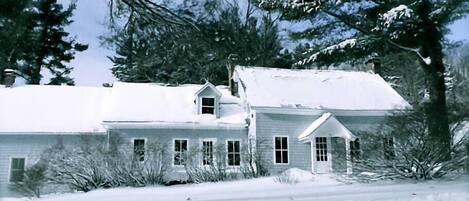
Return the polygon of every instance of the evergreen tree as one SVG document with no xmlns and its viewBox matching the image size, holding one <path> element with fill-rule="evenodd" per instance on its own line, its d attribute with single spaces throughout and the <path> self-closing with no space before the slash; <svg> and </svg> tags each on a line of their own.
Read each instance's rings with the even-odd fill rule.
<svg viewBox="0 0 469 201">
<path fill-rule="evenodd" d="M 42 78 L 41 71 L 46 68 L 52 76 L 49 84 L 63 84 L 74 85 L 73 79 L 68 76 L 73 68 L 64 64 L 64 62 L 69 62 L 73 59 L 76 51 L 82 51 L 86 50 L 88 46 L 77 42 L 73 38 L 69 37 L 69 33 L 63 28 L 73 22 L 70 19 L 76 6 L 76 2 L 72 1 L 67 9 L 64 9 L 62 5 L 55 0 L 24 0 L 22 1 L 10 1 L 4 2 L 6 7 L 10 7 L 9 12 L 4 15 L 0 15 L 0 22 L 6 22 L 4 27 L 0 28 L 1 43 L 7 45 L 0 47 L 2 53 L 0 57 L 2 68 L 12 68 L 17 70 L 19 76 L 23 77 L 28 84 L 39 84 Z M 13 30 L 16 34 L 10 34 Z"/>
<path fill-rule="evenodd" d="M 299 63 L 303 65 L 307 65 L 313 62 L 326 63 L 334 63 L 352 59 L 363 59 L 372 55 L 382 56 L 392 52 L 400 52 L 407 51 L 412 53 L 418 60 L 426 82 L 426 90 L 428 94 L 428 98 L 425 104 L 426 119 L 428 123 L 428 128 L 435 141 L 439 142 L 439 146 L 449 147 L 450 141 L 448 111 L 446 102 L 445 67 L 443 60 L 444 35 L 448 32 L 447 25 L 454 21 L 463 17 L 469 12 L 469 3 L 465 0 L 444 1 L 440 0 L 418 0 L 384 1 L 367 0 L 363 1 L 321 0 L 307 0 L 303 1 L 289 0 L 259 0 L 260 7 L 270 10 L 279 10 L 287 20 L 309 20 L 313 25 L 309 28 L 293 35 L 298 39 L 311 39 L 323 48 L 317 51 L 313 49 L 310 53 L 310 57 Z"/>
<path fill-rule="evenodd" d="M 291 62 L 284 62 L 289 56 L 282 57 L 277 25 L 274 19 L 270 15 L 265 15 L 259 18 L 248 14 L 245 20 L 240 14 L 240 7 L 236 4 L 225 4 L 212 0 L 203 2 L 197 1 L 188 1 L 177 8 L 177 12 L 193 16 L 194 23 L 198 28 L 175 29 L 171 27 L 161 26 L 155 27 L 154 23 L 149 23 L 138 18 L 131 19 L 124 28 L 120 30 L 106 41 L 115 47 L 117 55 L 110 58 L 114 62 L 113 73 L 120 81 L 137 82 L 191 83 L 202 83 L 208 80 L 217 84 L 227 84 L 228 71 L 226 66 L 229 61 L 228 57 L 235 55 L 237 59 L 235 64 L 246 65 L 269 66 L 291 64 Z"/>
</svg>

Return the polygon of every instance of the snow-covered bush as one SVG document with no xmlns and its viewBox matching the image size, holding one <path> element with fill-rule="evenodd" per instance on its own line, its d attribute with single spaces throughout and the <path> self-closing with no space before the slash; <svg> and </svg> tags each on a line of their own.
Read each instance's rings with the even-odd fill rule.
<svg viewBox="0 0 469 201">
<path fill-rule="evenodd" d="M 10 189 L 23 195 L 29 197 L 35 197 L 39 198 L 41 194 L 42 189 L 45 185 L 47 180 L 45 174 L 45 173 L 47 169 L 47 164 L 42 161 L 40 161 L 25 170 L 24 175 L 22 181 L 16 182 L 10 185 Z"/>
<path fill-rule="evenodd" d="M 440 141 L 431 136 L 428 131 L 424 114 L 417 106 L 413 111 L 395 115 L 389 118 L 385 126 L 383 126 L 382 132 L 365 134 L 369 143 L 363 145 L 365 153 L 362 158 L 354 163 L 354 172 L 360 174 L 366 171 L 368 179 L 399 178 L 409 178 L 419 180 L 424 180 L 438 178 L 451 173 L 455 173 L 463 168 L 467 158 L 468 157 L 464 146 L 468 141 L 467 136 L 461 138 L 453 143 L 448 147 L 439 146 Z"/>
</svg>

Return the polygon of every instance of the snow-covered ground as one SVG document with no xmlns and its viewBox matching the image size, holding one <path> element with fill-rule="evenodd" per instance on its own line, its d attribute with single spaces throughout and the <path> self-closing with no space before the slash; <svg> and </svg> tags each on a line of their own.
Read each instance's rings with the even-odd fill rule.
<svg viewBox="0 0 469 201">
<path fill-rule="evenodd" d="M 255 201 L 270 200 L 274 201 L 293 200 L 355 201 L 369 201 L 373 200 L 380 201 L 469 201 L 469 177 L 465 176 L 452 181 L 433 181 L 417 183 L 409 182 L 396 182 L 364 184 L 347 184 L 339 182 L 329 175 L 316 175 L 309 177 L 303 173 L 290 172 L 290 175 L 296 175 L 298 183 L 294 184 L 278 183 L 274 177 L 218 183 L 211 183 L 162 187 L 126 188 L 98 190 L 87 193 L 81 193 L 57 195 L 52 195 L 36 201 L 141 201 L 187 201 L 189 200 L 194 201 L 249 200 Z M 28 199 L 7 198 L 3 201 L 20 201 Z"/>
</svg>

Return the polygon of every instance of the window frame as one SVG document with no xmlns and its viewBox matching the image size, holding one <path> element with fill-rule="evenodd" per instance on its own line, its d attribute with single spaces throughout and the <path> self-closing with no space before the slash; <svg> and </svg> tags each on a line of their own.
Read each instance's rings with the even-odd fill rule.
<svg viewBox="0 0 469 201">
<path fill-rule="evenodd" d="M 13 159 L 24 159 L 24 163 L 23 172 L 23 174 L 25 170 L 26 172 L 27 166 L 27 160 L 28 162 L 27 156 L 21 155 L 17 155 L 19 156 L 10 156 L 9 159 L 8 169 L 7 182 L 9 183 L 13 183 L 18 181 L 11 181 L 12 165 Z M 19 182 L 21 182 L 20 180 Z M 24 177 L 23 178 L 24 180 Z"/>
<path fill-rule="evenodd" d="M 290 163 L 290 153 L 289 149 L 290 147 L 289 142 L 290 144 L 289 136 L 285 135 L 276 135 L 274 136 L 273 137 L 273 163 L 276 165 L 289 165 Z M 287 151 L 287 163 L 282 163 L 284 162 L 277 163 L 276 158 L 276 152 L 278 151 Z M 287 148 L 286 150 L 282 148 L 278 149 L 277 149 L 275 145 L 276 139 L 277 138 L 286 138 L 287 142 Z M 283 157 L 281 157 L 281 161 L 283 161 Z M 280 155 L 283 156 L 283 154 Z M 282 141 L 281 144 L 282 146 Z"/>
<path fill-rule="evenodd" d="M 204 114 L 217 115 L 217 97 L 213 96 L 200 96 L 200 107 L 199 105 L 200 114 Z M 213 106 L 204 106 L 203 101 L 205 99 L 213 99 Z M 211 108 L 213 109 L 213 113 L 203 113 L 203 109 L 204 107 L 207 108 Z"/>
<path fill-rule="evenodd" d="M 147 148 L 147 140 L 148 142 L 147 138 L 141 138 L 137 137 L 135 138 L 131 138 L 132 149 L 133 151 L 133 155 L 135 158 L 135 140 L 143 140 L 144 142 L 144 152 L 143 157 L 144 159 L 142 161 L 140 160 L 136 160 L 137 162 L 145 162 L 146 160 L 146 156 L 145 158 Z"/>
<path fill-rule="evenodd" d="M 208 166 L 216 164 L 215 157 L 216 139 L 209 138 L 211 139 L 201 139 L 200 143 L 201 153 L 201 158 L 200 162 L 202 166 Z M 206 142 L 210 142 L 212 143 L 211 156 L 211 163 L 213 164 L 204 164 L 204 159 L 205 155 L 204 144 Z"/>
<path fill-rule="evenodd" d="M 172 161 L 171 165 L 174 167 L 184 167 L 184 160 L 182 164 L 175 164 L 176 159 L 175 161 L 176 152 L 175 150 L 176 140 L 182 140 L 180 141 L 185 140 L 186 142 L 186 148 L 185 152 L 188 152 L 189 150 L 189 139 L 187 138 L 173 138 L 172 149 Z M 182 154 L 183 156 L 183 152 L 179 151 Z"/>
<path fill-rule="evenodd" d="M 241 150 L 242 146 L 241 144 L 242 140 L 240 139 L 228 139 L 225 141 L 226 157 L 226 163 L 227 167 L 233 168 L 237 168 L 241 167 L 242 161 L 241 155 L 242 151 Z M 229 162 L 229 157 L 230 153 L 235 154 L 239 154 L 239 165 L 230 165 Z M 229 152 L 228 146 L 230 141 L 235 142 L 239 142 L 239 152 Z"/>
</svg>

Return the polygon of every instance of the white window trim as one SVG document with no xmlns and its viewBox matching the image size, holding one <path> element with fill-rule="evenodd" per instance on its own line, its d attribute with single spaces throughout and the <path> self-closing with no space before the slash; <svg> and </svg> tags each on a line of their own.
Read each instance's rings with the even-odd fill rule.
<svg viewBox="0 0 469 201">
<path fill-rule="evenodd" d="M 201 151 L 200 164 L 200 165 L 206 167 L 211 165 L 204 165 L 203 162 L 203 142 L 210 141 L 212 142 L 212 163 L 215 164 L 216 164 L 216 154 L 215 154 L 217 143 L 217 139 L 215 138 L 202 138 L 204 139 L 200 139 L 200 147 L 199 147 Z"/>
<path fill-rule="evenodd" d="M 199 114 L 204 114 L 202 113 L 203 103 L 203 98 L 210 98 L 214 99 L 214 104 L 213 109 L 214 107 L 214 113 L 210 115 L 213 115 L 218 116 L 218 98 L 215 96 L 200 96 L 199 99 L 199 104 L 198 108 Z"/>
<path fill-rule="evenodd" d="M 12 184 L 10 183 L 15 183 L 11 181 L 11 170 L 12 172 L 11 167 L 13 158 L 24 158 L 25 162 L 24 163 L 24 170 L 26 170 L 28 166 L 27 164 L 28 160 L 28 157 L 24 155 L 13 155 L 15 156 L 11 156 L 9 157 L 8 172 L 7 179 L 7 183 Z"/>
<path fill-rule="evenodd" d="M 172 145 L 171 150 L 172 154 L 171 165 L 173 167 L 178 167 L 180 168 L 185 166 L 183 165 L 177 165 L 173 164 L 175 163 L 175 153 L 176 155 L 175 148 L 175 141 L 178 140 L 186 140 L 187 142 L 187 148 L 186 152 L 188 152 L 190 147 L 190 140 L 187 138 L 173 138 L 172 141 Z"/>
<path fill-rule="evenodd" d="M 274 136 L 273 137 L 273 161 L 274 165 L 290 165 L 290 159 L 291 161 L 290 154 L 290 143 L 289 136 L 285 135 L 276 135 Z M 288 162 L 286 163 L 277 163 L 276 160 L 276 154 L 275 156 L 276 152 L 275 143 L 275 138 L 277 138 L 278 137 L 286 137 L 287 139 L 287 150 L 286 148 L 287 152 Z M 281 150 L 283 150 L 282 148 Z"/>
<path fill-rule="evenodd" d="M 225 162 L 227 167 L 234 168 L 240 168 L 242 164 L 242 140 L 240 139 L 226 139 L 225 142 L 226 158 L 226 162 Z M 240 165 L 229 165 L 229 160 L 228 153 L 229 155 L 228 148 L 228 142 L 231 141 L 239 141 L 239 144 L 240 148 L 239 146 L 240 161 Z"/>
<path fill-rule="evenodd" d="M 137 140 L 144 140 L 144 160 L 142 161 L 138 161 L 136 162 L 140 162 L 142 163 L 146 161 L 147 159 L 146 155 L 147 151 L 148 138 L 144 137 L 132 137 L 130 141 L 132 148 L 132 154 L 134 154 L 135 147 L 134 146 L 134 141 Z"/>
</svg>

